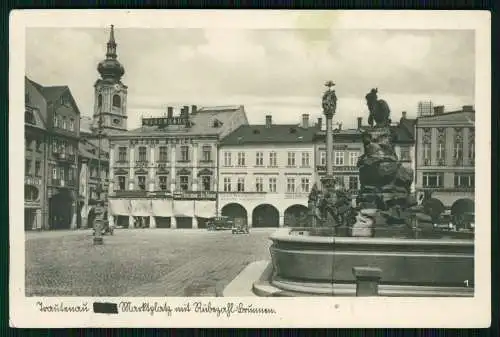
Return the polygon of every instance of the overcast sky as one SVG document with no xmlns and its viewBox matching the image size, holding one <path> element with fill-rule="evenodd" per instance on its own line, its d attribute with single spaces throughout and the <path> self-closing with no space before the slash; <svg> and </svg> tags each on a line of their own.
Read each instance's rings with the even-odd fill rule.
<svg viewBox="0 0 500 337">
<path fill-rule="evenodd" d="M 474 103 L 474 31 L 444 30 L 369 30 L 263 29 L 247 30 L 167 29 L 121 29 L 117 27 L 115 31 L 118 59 L 124 66 L 126 71 L 123 81 L 129 87 L 128 96 L 129 128 L 138 127 L 141 115 L 161 115 L 168 105 L 244 105 L 251 124 L 262 124 L 266 114 L 272 114 L 274 122 L 297 123 L 303 113 L 309 113 L 313 119 L 321 116 L 321 99 L 325 81 L 333 79 L 338 98 L 337 115 L 333 118 L 348 127 L 355 126 L 356 117 L 361 116 L 366 122 L 367 112 L 364 96 L 373 87 L 379 87 L 379 97 L 388 101 L 393 119 L 399 118 L 403 110 L 415 117 L 418 100 L 429 100 L 450 110 Z M 98 77 L 97 63 L 104 58 L 110 30 L 92 29 L 28 28 L 26 38 L 26 74 L 33 80 L 43 85 L 69 85 L 83 116 L 92 116 L 94 96 L 93 85 Z"/>
</svg>

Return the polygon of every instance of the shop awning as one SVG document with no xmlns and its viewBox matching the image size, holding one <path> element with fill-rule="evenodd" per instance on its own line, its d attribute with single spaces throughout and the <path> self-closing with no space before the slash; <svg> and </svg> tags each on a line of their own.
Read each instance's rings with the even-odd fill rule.
<svg viewBox="0 0 500 337">
<path fill-rule="evenodd" d="M 145 199 L 137 199 L 135 200 L 131 200 L 131 215 L 136 216 L 148 216 L 152 215 L 152 213 L 151 200 Z"/>
<path fill-rule="evenodd" d="M 196 201 L 195 204 L 195 215 L 198 217 L 207 218 L 214 217 L 216 214 L 216 205 L 215 201 L 207 201 L 201 200 L 203 201 Z"/>
<path fill-rule="evenodd" d="M 194 201 L 192 200 L 175 200 L 174 203 L 173 212 L 174 216 L 179 217 L 193 217 L 194 215 Z"/>
<path fill-rule="evenodd" d="M 112 215 L 130 215 L 130 200 L 128 199 L 109 199 L 109 204 Z"/>
<path fill-rule="evenodd" d="M 172 201 L 171 199 L 163 200 L 158 200 L 154 199 L 151 201 L 152 205 L 152 211 L 154 216 L 167 217 L 171 217 L 172 215 Z"/>
</svg>

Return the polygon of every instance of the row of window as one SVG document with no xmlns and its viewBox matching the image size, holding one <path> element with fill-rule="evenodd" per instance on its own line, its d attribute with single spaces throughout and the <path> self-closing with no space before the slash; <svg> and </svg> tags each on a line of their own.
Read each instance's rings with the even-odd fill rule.
<svg viewBox="0 0 500 337">
<path fill-rule="evenodd" d="M 443 166 L 445 165 L 446 157 L 446 147 L 445 143 L 438 143 L 436 146 L 436 154 L 435 158 L 437 161 L 438 165 Z M 463 148 L 463 142 L 455 142 L 453 150 L 453 161 L 461 165 L 464 157 Z M 423 143 L 423 164 L 429 166 L 431 165 L 431 156 L 432 152 L 430 143 Z M 475 145 L 472 141 L 469 145 L 468 157 L 470 161 L 474 161 L 475 157 Z"/>
<path fill-rule="evenodd" d="M 25 175 L 28 176 L 34 175 L 36 177 L 41 177 L 41 161 L 36 160 L 35 162 L 34 160 L 34 172 L 33 169 L 33 160 L 27 159 L 25 159 Z"/>
<path fill-rule="evenodd" d="M 444 172 L 424 172 L 422 178 L 422 186 L 429 188 L 440 188 L 444 187 Z M 474 173 L 454 173 L 454 188 L 471 188 L 475 187 L 475 177 Z"/>
<path fill-rule="evenodd" d="M 37 152 L 41 152 L 42 150 L 42 141 L 39 139 L 32 140 L 34 139 L 27 137 L 25 139 L 25 147 L 27 151 L 31 151 L 32 150 L 33 142 L 35 145 L 35 149 Z"/>
<path fill-rule="evenodd" d="M 66 116 L 59 116 L 56 114 L 54 114 L 53 123 L 54 128 L 58 128 L 74 132 L 75 130 L 76 132 L 75 126 L 76 128 L 75 120 L 72 118 L 66 118 Z"/>
<path fill-rule="evenodd" d="M 179 175 L 177 183 L 177 189 L 181 191 L 190 191 L 190 177 L 187 175 Z M 200 187 L 201 191 L 212 191 L 212 176 L 201 176 L 201 183 Z M 159 190 L 164 191 L 169 191 L 168 180 L 168 176 L 164 175 L 160 175 L 157 180 L 158 182 L 156 186 Z M 146 184 L 146 175 L 138 175 L 136 178 L 137 189 L 145 191 L 147 189 Z M 127 181 L 127 176 L 116 176 L 117 180 L 117 190 L 122 191 L 127 189 L 126 183 Z"/>
<path fill-rule="evenodd" d="M 66 154 L 71 155 L 76 154 L 77 150 L 76 146 L 64 140 L 54 139 L 52 142 L 52 151 L 53 153 L 62 154 Z"/>
<path fill-rule="evenodd" d="M 166 146 L 160 146 L 158 149 L 158 162 L 165 162 L 169 161 L 169 148 Z M 202 148 L 202 155 L 201 160 L 208 162 L 212 161 L 212 146 L 208 145 L 204 145 Z M 181 145 L 180 148 L 180 158 L 176 159 L 179 161 L 190 161 L 190 148 L 186 145 Z M 139 146 L 137 152 L 138 156 L 135 160 L 145 162 L 149 160 L 147 154 L 148 148 L 144 146 Z M 123 162 L 128 161 L 128 147 L 118 147 L 118 161 Z"/>
<path fill-rule="evenodd" d="M 305 177 L 300 179 L 292 178 L 287 178 L 287 193 L 308 193 L 310 189 L 310 178 Z M 233 190 L 232 181 L 231 177 L 224 177 L 223 182 L 223 192 L 245 192 L 245 178 L 241 177 L 238 177 L 235 186 L 236 190 Z M 267 192 L 275 193 L 277 186 L 277 177 L 269 177 L 267 180 Z M 254 184 L 255 188 L 254 191 L 259 192 L 264 192 L 264 178 L 260 177 L 256 177 Z"/>
<path fill-rule="evenodd" d="M 334 165 L 338 166 L 342 166 L 346 165 L 345 158 L 345 152 L 341 151 L 334 151 Z M 310 156 L 311 156 L 309 152 L 302 152 L 300 162 L 301 167 L 310 167 L 311 163 Z M 297 159 L 296 161 L 297 154 L 294 152 L 287 152 L 287 167 L 293 167 L 297 166 Z M 246 152 L 237 152 L 236 165 L 240 167 L 246 166 Z M 268 158 L 268 167 L 277 167 L 277 161 L 278 159 L 277 152 L 270 152 Z M 356 166 L 361 152 L 349 152 L 349 166 Z M 257 152 L 255 155 L 255 166 L 264 166 L 264 152 Z M 228 167 L 232 166 L 232 152 L 225 152 L 223 156 L 224 158 L 224 166 Z M 320 151 L 320 165 L 326 165 L 326 151 Z M 406 156 L 409 160 L 409 149 Z"/>
<path fill-rule="evenodd" d="M 54 180 L 59 180 L 66 181 L 70 183 L 72 183 L 76 182 L 76 169 L 71 167 L 64 167 L 56 166 L 53 164 L 49 164 L 49 172 L 51 172 L 51 178 Z M 38 174 L 40 174 L 40 166 L 42 165 L 37 165 L 37 163 L 35 163 L 35 174 L 36 176 L 37 166 L 38 168 Z"/>
</svg>

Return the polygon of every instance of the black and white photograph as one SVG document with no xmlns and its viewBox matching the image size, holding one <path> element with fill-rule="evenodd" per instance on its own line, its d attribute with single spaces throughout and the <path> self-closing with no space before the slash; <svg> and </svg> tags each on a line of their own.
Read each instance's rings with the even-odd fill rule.
<svg viewBox="0 0 500 337">
<path fill-rule="evenodd" d="M 20 11 L 11 17 L 10 161 L 11 323 L 17 326 L 278 326 L 341 327 L 417 325 L 421 322 L 434 326 L 489 326 L 490 312 L 490 13 L 455 12 L 243 11 L 70 11 Z M 117 309 L 115 316 L 96 312 L 96 302 L 105 302 Z M 24 123 L 18 113 L 24 103 Z"/>
</svg>

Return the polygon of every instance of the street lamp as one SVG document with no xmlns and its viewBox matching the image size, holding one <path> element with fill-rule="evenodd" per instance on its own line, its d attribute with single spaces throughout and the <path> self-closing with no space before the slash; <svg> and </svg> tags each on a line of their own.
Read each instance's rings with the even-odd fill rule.
<svg viewBox="0 0 500 337">
<path fill-rule="evenodd" d="M 97 173 L 98 175 L 98 185 L 96 191 L 96 195 L 97 199 L 94 211 L 95 213 L 94 228 L 94 234 L 93 241 L 94 245 L 102 245 L 104 242 L 102 234 L 103 224 L 104 226 L 105 200 L 102 198 L 103 194 L 103 186 L 101 170 L 101 150 L 103 133 L 102 126 L 102 115 L 99 116 L 97 131 L 98 145 L 98 159 L 97 157 L 98 165 Z"/>
</svg>

